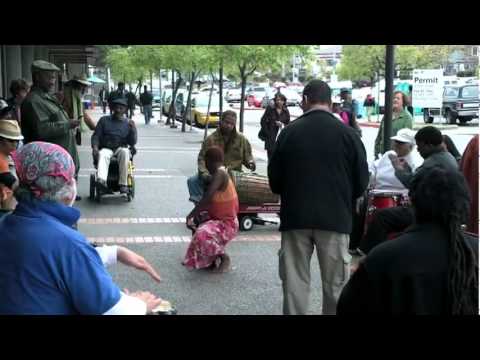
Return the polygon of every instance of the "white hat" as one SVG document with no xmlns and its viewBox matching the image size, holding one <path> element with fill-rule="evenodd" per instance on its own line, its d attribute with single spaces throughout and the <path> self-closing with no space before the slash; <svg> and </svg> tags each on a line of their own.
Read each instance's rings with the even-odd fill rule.
<svg viewBox="0 0 480 360">
<path fill-rule="evenodd" d="M 412 130 L 407 128 L 403 128 L 398 131 L 396 136 L 391 137 L 392 140 L 395 140 L 399 142 L 408 143 L 415 145 L 415 132 Z"/>
<path fill-rule="evenodd" d="M 21 131 L 17 121 L 13 120 L 0 120 L 0 137 L 5 138 L 11 140 L 23 140 L 24 138 L 21 133 Z"/>
</svg>

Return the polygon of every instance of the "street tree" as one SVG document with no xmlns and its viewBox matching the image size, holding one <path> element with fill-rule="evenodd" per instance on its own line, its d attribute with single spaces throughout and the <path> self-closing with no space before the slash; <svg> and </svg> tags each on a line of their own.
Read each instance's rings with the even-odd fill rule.
<svg viewBox="0 0 480 360">
<path fill-rule="evenodd" d="M 248 78 L 252 76 L 255 71 L 268 71 L 273 68 L 277 68 L 281 66 L 283 62 L 289 59 L 292 55 L 297 54 L 304 56 L 308 54 L 310 47 L 302 45 L 221 45 L 218 51 L 222 54 L 224 62 L 224 68 L 227 73 L 235 71 L 240 74 L 241 88 L 241 99 L 245 99 L 245 90 Z M 240 112 L 239 131 L 243 133 L 244 125 L 244 101 L 240 102 Z"/>
</svg>

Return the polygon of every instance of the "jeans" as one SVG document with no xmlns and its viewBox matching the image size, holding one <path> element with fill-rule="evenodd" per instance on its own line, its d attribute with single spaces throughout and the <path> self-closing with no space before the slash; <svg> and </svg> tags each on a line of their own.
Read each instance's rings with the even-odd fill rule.
<svg viewBox="0 0 480 360">
<path fill-rule="evenodd" d="M 196 203 L 200 202 L 200 201 L 203 197 L 205 190 L 206 184 L 203 180 L 199 175 L 194 175 L 196 176 L 189 177 L 187 180 L 187 184 L 190 196 L 189 201 Z"/>
<path fill-rule="evenodd" d="M 143 112 L 145 119 L 145 123 L 147 126 L 150 122 L 150 119 L 152 115 L 152 105 L 143 105 Z"/>
</svg>

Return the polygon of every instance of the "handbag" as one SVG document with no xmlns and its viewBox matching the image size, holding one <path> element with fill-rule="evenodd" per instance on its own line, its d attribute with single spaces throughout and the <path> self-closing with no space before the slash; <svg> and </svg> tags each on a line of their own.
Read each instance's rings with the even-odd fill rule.
<svg viewBox="0 0 480 360">
<path fill-rule="evenodd" d="M 81 146 L 81 140 L 82 142 L 81 136 L 81 132 L 79 128 L 78 129 L 77 127 L 75 136 L 76 142 L 76 144 L 79 146 Z"/>
<path fill-rule="evenodd" d="M 262 126 L 258 134 L 258 137 L 260 140 L 265 142 L 267 138 L 267 135 L 263 127 Z"/>
</svg>

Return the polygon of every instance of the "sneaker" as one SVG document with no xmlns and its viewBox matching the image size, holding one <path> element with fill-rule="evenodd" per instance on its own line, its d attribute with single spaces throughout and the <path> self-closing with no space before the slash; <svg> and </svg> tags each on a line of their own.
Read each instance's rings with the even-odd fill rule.
<svg viewBox="0 0 480 360">
<path fill-rule="evenodd" d="M 128 194 L 129 192 L 129 188 L 127 186 L 121 185 L 119 187 L 120 193 L 124 194 Z"/>
</svg>

